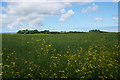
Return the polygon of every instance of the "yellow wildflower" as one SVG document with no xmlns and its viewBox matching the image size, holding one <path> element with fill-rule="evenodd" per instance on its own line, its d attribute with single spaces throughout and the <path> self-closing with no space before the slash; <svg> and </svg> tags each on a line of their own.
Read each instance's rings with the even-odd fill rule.
<svg viewBox="0 0 120 80">
<path fill-rule="evenodd" d="M 75 72 L 79 72 L 81 70 L 78 69 L 76 70 L 75 71 Z"/>
<path fill-rule="evenodd" d="M 62 71 L 58 71 L 60 72 L 64 72 L 64 70 L 60 70 Z"/>
<path fill-rule="evenodd" d="M 50 43 L 49 46 L 50 47 L 51 47 Z"/>
</svg>

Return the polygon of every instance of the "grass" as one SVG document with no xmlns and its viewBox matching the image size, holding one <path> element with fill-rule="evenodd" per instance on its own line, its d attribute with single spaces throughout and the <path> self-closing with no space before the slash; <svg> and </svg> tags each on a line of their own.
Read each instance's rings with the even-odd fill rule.
<svg viewBox="0 0 120 80">
<path fill-rule="evenodd" d="M 112 78 L 116 79 L 119 78 L 120 73 L 119 75 L 118 69 L 120 65 L 118 63 L 119 60 L 118 55 L 118 49 L 120 46 L 118 43 L 118 34 L 116 33 L 82 33 L 78 34 L 60 34 L 44 35 L 39 34 L 35 35 L 13 34 L 3 34 L 2 37 L 2 54 L 1 52 L 2 58 L 2 77 L 5 78 L 87 78 L 101 78 L 103 79 L 108 78 Z"/>
</svg>

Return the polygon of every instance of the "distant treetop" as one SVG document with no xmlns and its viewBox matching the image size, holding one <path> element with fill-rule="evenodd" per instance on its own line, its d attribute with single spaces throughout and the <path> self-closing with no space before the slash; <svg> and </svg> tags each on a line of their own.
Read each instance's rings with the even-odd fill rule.
<svg viewBox="0 0 120 80">
<path fill-rule="evenodd" d="M 38 29 L 33 30 L 29 30 L 27 29 L 25 30 L 20 30 L 16 33 L 19 34 L 62 34 L 75 33 L 87 33 L 85 32 L 73 31 L 68 31 L 70 32 L 62 31 L 61 32 L 53 31 L 55 32 L 47 30 L 41 31 L 36 30 Z M 90 30 L 89 32 L 98 32 L 102 33 L 104 31 L 96 30 L 98 29 L 94 30 Z"/>
<path fill-rule="evenodd" d="M 91 30 L 88 32 L 104 32 L 96 29 L 95 30 Z"/>
</svg>

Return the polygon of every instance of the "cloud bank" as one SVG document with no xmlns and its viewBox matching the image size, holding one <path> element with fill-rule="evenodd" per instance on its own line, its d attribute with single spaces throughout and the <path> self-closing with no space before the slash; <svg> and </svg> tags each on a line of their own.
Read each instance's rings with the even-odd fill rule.
<svg viewBox="0 0 120 80">
<path fill-rule="evenodd" d="M 12 3 L 12 2 L 10 3 L 6 3 L 9 5 L 5 8 L 6 7 L 2 7 L 2 11 L 6 12 L 5 13 L 5 14 L 0 14 L 1 15 L 2 15 L 2 24 L 4 25 L 8 25 L 8 28 L 13 29 L 15 29 L 11 27 L 18 26 L 20 26 L 26 24 L 27 24 L 29 28 L 31 26 L 35 27 L 39 27 L 43 25 L 44 18 L 57 15 L 60 14 L 66 13 L 65 12 L 64 8 L 69 7 L 67 6 L 71 6 L 71 3 L 65 2 L 66 3 L 55 2 L 51 2 L 47 3 L 45 2 L 39 3 L 41 2 L 36 2 L 32 3 L 32 2 L 27 3 L 23 2 L 19 3 L 18 2 L 14 3 L 16 2 Z M 71 12 L 70 10 L 68 14 Z M 69 18 L 69 15 L 68 16 Z"/>
<path fill-rule="evenodd" d="M 120 0 L 2 0 L 2 2 L 94 2 L 92 1 L 97 2 L 119 2 Z"/>
</svg>

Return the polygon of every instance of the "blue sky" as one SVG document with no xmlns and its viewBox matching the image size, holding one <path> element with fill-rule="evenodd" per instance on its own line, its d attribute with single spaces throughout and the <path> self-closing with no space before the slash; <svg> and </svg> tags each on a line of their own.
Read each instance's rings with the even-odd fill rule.
<svg viewBox="0 0 120 80">
<path fill-rule="evenodd" d="M 20 6 L 22 5 L 23 6 L 21 3 L 13 4 L 6 3 L 2 3 L 2 7 L 4 7 L 4 8 L 1 14 L 5 16 L 7 15 L 8 16 L 4 18 L 7 19 L 3 21 L 2 32 L 15 32 L 21 29 L 33 29 L 44 30 L 46 29 L 52 31 L 88 31 L 92 29 L 99 29 L 105 31 L 113 32 L 117 32 L 118 30 L 118 3 L 108 2 L 96 2 L 92 3 L 88 3 L 84 4 L 80 3 L 73 3 L 62 5 L 58 3 L 54 3 L 57 5 L 61 6 L 60 8 L 56 9 L 50 9 L 46 8 L 43 10 L 39 7 L 35 7 L 36 9 L 38 8 L 38 10 L 30 9 L 29 7 L 25 8 Z M 31 19 L 31 16 L 27 17 L 28 14 L 30 14 L 30 16 L 32 12 L 36 13 L 31 15 L 33 16 Z M 20 15 L 19 13 L 21 12 L 18 12 L 23 10 L 25 12 L 23 16 L 22 12 Z M 25 26 L 22 26 L 22 27 L 18 24 L 21 23 Z M 9 11 L 14 11 L 14 15 L 15 15 L 13 18 L 13 13 Z M 63 10 L 63 11 L 61 14 L 60 11 Z M 49 11 L 51 11 L 51 13 L 46 12 Z M 37 16 L 35 17 L 35 15 L 37 12 Z M 31 21 L 27 19 L 29 19 L 30 17 Z M 15 7 L 16 5 L 16 8 L 11 8 L 14 7 Z M 10 5 L 11 7 L 7 7 Z M 17 21 L 19 18 L 19 22 Z M 41 16 L 38 17 L 38 15 L 39 15 Z M 59 20 L 62 19 L 63 21 Z M 41 10 L 40 11 L 40 12 L 37 11 Z M 47 16 L 45 15 L 46 13 L 47 15 Z M 36 24 L 37 26 L 37 27 L 35 26 Z M 18 4 L 18 9 L 17 7 Z M 31 20 L 34 19 L 36 20 Z M 8 20 L 7 22 L 5 21 Z M 15 24 L 17 25 L 12 25 Z M 30 6 L 29 4 L 28 6 Z M 50 6 L 52 6 L 51 4 Z M 53 6 L 52 8 L 54 8 Z M 46 9 L 46 11 L 44 10 Z M 43 11 L 43 13 L 41 12 Z M 6 10 L 7 9 L 9 10 Z M 36 19 L 37 18 L 39 19 Z"/>
</svg>

